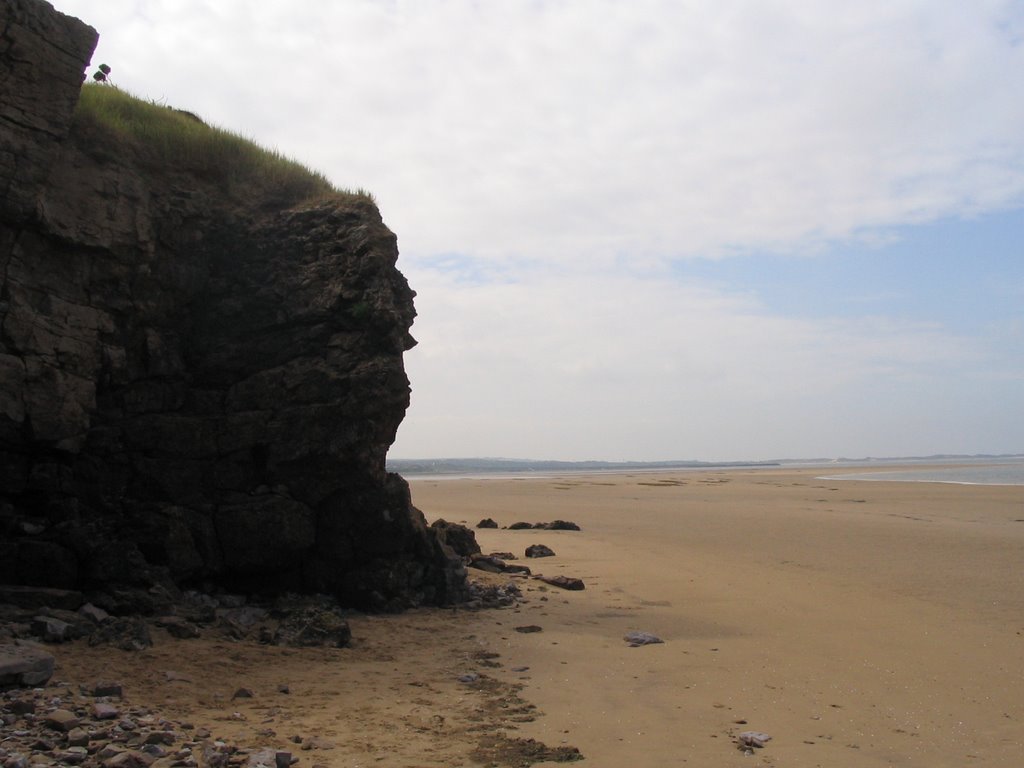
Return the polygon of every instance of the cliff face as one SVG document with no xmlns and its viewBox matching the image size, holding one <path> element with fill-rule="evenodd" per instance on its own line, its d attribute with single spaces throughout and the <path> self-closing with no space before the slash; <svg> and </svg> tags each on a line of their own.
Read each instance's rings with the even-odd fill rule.
<svg viewBox="0 0 1024 768">
<path fill-rule="evenodd" d="M 71 117 L 96 33 L 37 0 L 9 0 L 0 50 L 0 499 L 0 582 L 105 590 L 125 585 L 213 583 L 244 591 L 290 589 L 333 593 L 351 605 L 379 609 L 460 599 L 464 585 L 461 567 L 412 507 L 406 482 L 384 470 L 384 458 L 410 400 L 401 354 L 412 345 L 413 293 L 396 267 L 397 243 L 370 200 L 346 195 L 283 210 L 229 201 L 210 183 L 168 168 L 153 169 L 70 132 Z"/>
</svg>

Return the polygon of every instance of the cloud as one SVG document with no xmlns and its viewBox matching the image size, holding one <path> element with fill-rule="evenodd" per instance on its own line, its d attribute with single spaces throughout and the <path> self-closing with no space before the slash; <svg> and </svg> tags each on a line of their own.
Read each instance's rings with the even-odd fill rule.
<svg viewBox="0 0 1024 768">
<path fill-rule="evenodd" d="M 797 320 L 771 313 L 753 297 L 663 277 L 593 274 L 583 281 L 571 274 L 535 273 L 514 282 L 466 285 L 449 275 L 413 270 L 409 277 L 420 292 L 414 333 L 421 343 L 405 357 L 413 388 L 413 404 L 393 452 L 398 456 L 477 455 L 607 459 L 742 458 L 873 453 L 881 440 L 917 452 L 949 424 L 949 409 L 939 411 L 948 398 L 976 389 L 965 373 L 992 363 L 974 341 L 933 325 L 880 318 Z M 960 436 L 965 444 L 980 424 Z M 900 437 L 901 428 L 912 424 L 915 431 Z M 920 428 L 930 417 L 933 427 Z"/>
<path fill-rule="evenodd" d="M 457 251 L 498 259 L 531 256 L 567 262 L 610 261 L 625 254 L 657 258 L 726 254 L 737 249 L 807 246 L 895 225 L 1018 205 L 1024 200 L 1024 108 L 1014 72 L 1024 71 L 1020 5 L 1007 2 L 867 2 L 841 8 L 816 2 L 690 3 L 648 0 L 632 3 L 562 0 L 522 3 L 479 3 L 469 0 L 320 2 L 157 0 L 126 5 L 67 1 L 61 4 L 102 28 L 102 54 L 115 68 L 115 80 L 144 94 L 165 98 L 260 139 L 326 171 L 336 183 L 373 189 L 410 257 Z"/>
<path fill-rule="evenodd" d="M 1020 450 L 1024 401 L 1020 383 L 1020 317 L 995 306 L 984 314 L 990 330 L 975 330 L 939 300 L 913 302 L 934 309 L 932 317 L 909 319 L 887 285 L 850 287 L 811 280 L 784 294 L 792 306 L 766 306 L 764 285 L 741 290 L 706 265 L 779 255 L 855 259 L 857 248 L 883 249 L 913 226 L 1024 207 L 1024 106 L 1018 73 L 1024 72 L 1024 7 L 1014 0 L 872 0 L 842 4 L 812 1 L 532 0 L 517 3 L 470 0 L 220 0 L 140 0 L 118 3 L 55 0 L 59 9 L 80 16 L 102 32 L 97 59 L 113 66 L 113 81 L 133 92 L 185 108 L 322 170 L 339 186 L 372 190 L 403 251 L 400 263 L 418 294 L 417 348 L 407 355 L 414 402 L 394 450 L 398 456 L 503 455 L 554 458 L 722 458 Z M 880 299 L 839 317 L 827 312 L 851 292 Z M 700 265 L 706 283 L 672 270 L 682 261 Z"/>
</svg>

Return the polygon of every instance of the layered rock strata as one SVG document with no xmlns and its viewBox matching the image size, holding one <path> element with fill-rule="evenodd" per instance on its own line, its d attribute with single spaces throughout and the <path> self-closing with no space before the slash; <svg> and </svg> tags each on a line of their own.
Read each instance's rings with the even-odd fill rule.
<svg viewBox="0 0 1024 768">
<path fill-rule="evenodd" d="M 385 456 L 410 400 L 402 355 L 412 344 L 413 293 L 396 267 L 397 243 L 370 199 L 345 194 L 285 209 L 225 197 L 214 184 L 195 175 L 141 164 L 132 153 L 86 140 L 71 130 L 74 106 L 97 35 L 92 29 L 36 0 L 8 0 L 0 47 L 0 582 L 89 590 L 126 586 L 216 584 L 235 590 L 322 591 L 352 606 L 380 609 L 461 599 L 465 585 L 462 568 L 413 507 L 405 480 L 384 470 Z"/>
</svg>

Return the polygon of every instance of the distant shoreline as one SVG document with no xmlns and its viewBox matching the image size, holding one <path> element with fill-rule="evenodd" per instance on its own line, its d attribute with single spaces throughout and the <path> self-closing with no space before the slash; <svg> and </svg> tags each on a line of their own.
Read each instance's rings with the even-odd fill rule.
<svg viewBox="0 0 1024 768">
<path fill-rule="evenodd" d="M 763 468 L 780 467 L 780 462 L 701 462 L 691 461 L 669 462 L 614 462 L 592 461 L 571 462 L 567 461 L 499 459 L 462 459 L 408 460 L 399 459 L 387 461 L 387 469 L 406 477 L 495 477 L 499 478 L 526 477 L 543 477 L 561 474 L 618 474 L 626 472 L 647 472 Z"/>
<path fill-rule="evenodd" d="M 988 455 L 845 459 L 789 459 L 762 461 L 709 462 L 697 461 L 625 462 L 458 458 L 452 459 L 396 459 L 387 461 L 387 469 L 409 479 L 444 479 L 485 478 L 508 479 L 542 478 L 563 474 L 580 475 L 587 474 L 596 475 L 685 471 L 703 471 L 745 469 L 800 468 L 829 470 L 842 469 L 875 469 L 889 473 L 897 470 L 916 471 L 928 468 L 950 469 L 955 466 L 975 467 L 993 465 L 1017 464 L 1024 461 L 1024 455 Z M 864 479 L 911 479 L 891 477 L 864 477 Z M 946 482 L 972 482 L 968 480 L 942 480 Z"/>
</svg>

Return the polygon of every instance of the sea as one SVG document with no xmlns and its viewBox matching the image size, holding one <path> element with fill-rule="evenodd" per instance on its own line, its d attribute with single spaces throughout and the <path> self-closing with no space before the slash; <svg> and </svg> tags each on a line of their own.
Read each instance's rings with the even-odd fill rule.
<svg viewBox="0 0 1024 768">
<path fill-rule="evenodd" d="M 1024 456 L 1001 457 L 931 457 L 919 459 L 858 459 L 763 462 L 740 462 L 720 464 L 696 462 L 671 462 L 655 463 L 633 462 L 564 462 L 488 459 L 390 460 L 387 469 L 400 473 L 408 480 L 501 479 L 519 479 L 573 475 L 620 474 L 740 469 L 747 470 L 787 468 L 817 469 L 824 473 L 817 479 L 828 480 L 897 481 L 908 482 L 934 482 L 964 484 L 1024 486 Z M 832 474 L 837 469 L 844 469 L 844 474 Z"/>
<path fill-rule="evenodd" d="M 1024 486 L 1024 457 L 1004 460 L 955 460 L 948 467 L 933 461 L 924 466 L 916 467 L 902 466 L 898 468 L 873 471 L 821 476 L 817 479 L 830 480 L 845 480 L 915 482 L 932 482 L 977 485 L 995 485 Z"/>
</svg>

